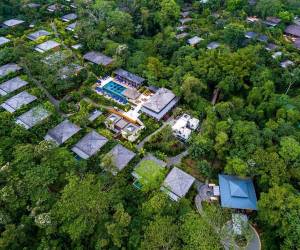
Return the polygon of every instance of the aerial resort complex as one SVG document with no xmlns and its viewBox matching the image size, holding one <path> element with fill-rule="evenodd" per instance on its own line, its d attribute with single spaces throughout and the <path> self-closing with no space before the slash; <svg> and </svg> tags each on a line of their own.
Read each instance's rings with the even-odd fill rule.
<svg viewBox="0 0 300 250">
<path fill-rule="evenodd" d="M 300 0 L 162 0 L 156 1 L 92 0 L 1 0 L 0 8 L 0 250 L 58 250 L 65 249 L 88 250 L 179 250 L 299 250 L 300 240 Z"/>
</svg>

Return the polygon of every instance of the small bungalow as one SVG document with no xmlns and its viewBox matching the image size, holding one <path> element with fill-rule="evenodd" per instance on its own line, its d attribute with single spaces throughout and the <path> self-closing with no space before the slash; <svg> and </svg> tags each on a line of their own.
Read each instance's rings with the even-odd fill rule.
<svg viewBox="0 0 300 250">
<path fill-rule="evenodd" d="M 179 14 L 184 18 L 188 17 L 190 15 L 190 11 L 184 11 Z"/>
<path fill-rule="evenodd" d="M 188 18 L 185 18 L 179 19 L 179 21 L 181 24 L 182 25 L 186 24 L 192 21 L 192 18 L 186 17 Z"/>
<path fill-rule="evenodd" d="M 136 154 L 123 146 L 119 144 L 116 145 L 116 146 L 109 151 L 105 157 L 111 157 L 112 163 L 115 168 L 115 170 L 112 170 L 112 174 L 115 175 L 119 172 L 123 170 L 135 156 Z"/>
<path fill-rule="evenodd" d="M 114 71 L 115 78 L 120 82 L 125 84 L 131 87 L 138 88 L 145 82 L 145 79 L 132 73 L 122 69 L 118 69 Z"/>
<path fill-rule="evenodd" d="M 261 42 L 266 43 L 268 42 L 268 37 L 267 36 L 262 34 L 258 34 L 257 40 Z"/>
<path fill-rule="evenodd" d="M 108 139 L 103 136 L 99 134 L 95 131 L 92 131 L 86 135 L 78 142 L 73 146 L 71 150 L 75 153 L 81 158 L 84 159 L 88 159 L 97 153 L 108 141 Z"/>
<path fill-rule="evenodd" d="M 161 190 L 167 193 L 170 198 L 175 201 L 177 201 L 184 197 L 188 192 L 195 180 L 195 178 L 180 169 L 176 167 L 174 167 L 167 176 L 162 185 Z"/>
<path fill-rule="evenodd" d="M 29 3 L 24 6 L 31 9 L 36 9 L 40 7 L 41 5 L 38 3 Z"/>
<path fill-rule="evenodd" d="M 10 28 L 15 27 L 24 23 L 25 23 L 25 21 L 18 19 L 10 19 L 8 20 L 3 22 L 3 26 L 7 28 Z"/>
<path fill-rule="evenodd" d="M 77 22 L 76 22 L 69 24 L 66 28 L 66 30 L 73 32 L 74 32 L 77 25 Z"/>
<path fill-rule="evenodd" d="M 95 109 L 97 110 L 95 110 L 92 112 L 90 114 L 88 118 L 89 121 L 92 122 L 96 120 L 97 118 L 103 114 L 103 112 L 100 112 L 102 111 Z"/>
<path fill-rule="evenodd" d="M 1 103 L 1 107 L 8 111 L 8 112 L 13 113 L 21 108 L 21 107 L 26 105 L 29 104 L 37 99 L 38 98 L 30 94 L 26 91 L 24 91 L 12 97 L 7 100 L 2 104 Z"/>
<path fill-rule="evenodd" d="M 265 21 L 263 21 L 264 24 L 270 27 L 276 27 L 281 21 L 281 19 L 277 17 L 267 17 Z"/>
<path fill-rule="evenodd" d="M 10 39 L 9 39 L 5 37 L 0 37 L 0 46 L 1 46 L 10 42 Z"/>
<path fill-rule="evenodd" d="M 285 30 L 285 34 L 287 34 L 289 36 L 296 38 L 300 38 L 300 25 L 292 24 L 293 25 L 289 25 Z"/>
<path fill-rule="evenodd" d="M 295 39 L 294 44 L 294 46 L 298 49 L 300 49 L 300 38 L 296 38 L 298 39 Z"/>
<path fill-rule="evenodd" d="M 23 80 L 19 77 L 14 77 L 16 78 L 13 78 L 0 84 L 0 95 L 3 96 L 4 96 L 13 92 L 27 85 L 28 83 L 28 82 Z"/>
<path fill-rule="evenodd" d="M 74 20 L 77 19 L 77 15 L 74 13 L 70 13 L 68 14 L 67 14 L 63 16 L 62 17 L 61 19 L 65 22 L 69 22 Z"/>
<path fill-rule="evenodd" d="M 35 41 L 40 38 L 43 37 L 51 35 L 49 34 L 51 33 L 45 30 L 39 30 L 37 31 L 32 33 L 27 36 L 27 38 L 33 41 Z"/>
<path fill-rule="evenodd" d="M 3 77 L 7 76 L 8 74 L 16 72 L 21 70 L 22 68 L 16 64 L 14 63 L 9 63 L 0 67 L 0 78 Z"/>
<path fill-rule="evenodd" d="M 188 36 L 188 33 L 185 32 L 175 35 L 175 38 L 179 40 L 180 39 L 182 39 Z"/>
<path fill-rule="evenodd" d="M 35 49 L 37 51 L 41 53 L 43 53 L 47 52 L 51 50 L 57 50 L 59 48 L 60 44 L 60 43 L 57 42 L 52 40 L 49 40 L 45 42 L 36 46 Z"/>
<path fill-rule="evenodd" d="M 134 181 L 133 185 L 138 189 L 142 189 L 144 185 L 156 183 L 156 184 L 160 185 L 164 178 L 167 164 L 165 162 L 158 159 L 152 155 L 151 154 L 147 154 L 140 162 L 135 168 L 133 172 L 132 173 L 133 178 L 134 176 Z"/>
<path fill-rule="evenodd" d="M 44 138 L 45 140 L 54 142 L 55 144 L 60 145 L 62 144 L 74 135 L 79 132 L 81 128 L 67 120 L 65 120 L 59 124 L 55 127 L 49 130 L 45 137 Z"/>
<path fill-rule="evenodd" d="M 180 32 L 182 32 L 188 29 L 188 26 L 184 25 L 183 25 L 176 27 L 176 30 Z"/>
<path fill-rule="evenodd" d="M 83 47 L 82 46 L 81 44 L 74 44 L 76 45 L 72 45 L 71 48 L 73 48 L 74 50 L 78 50 Z"/>
<path fill-rule="evenodd" d="M 276 59 L 282 56 L 284 54 L 280 51 L 278 51 L 274 53 L 273 52 L 272 57 L 274 59 Z"/>
<path fill-rule="evenodd" d="M 23 114 L 16 118 L 16 123 L 22 126 L 26 129 L 29 129 L 33 127 L 43 121 L 50 116 L 50 114 L 47 110 L 43 108 L 38 106 L 39 107 L 35 107 Z"/>
<path fill-rule="evenodd" d="M 187 43 L 192 46 L 196 46 L 199 42 L 203 40 L 203 39 L 197 36 L 195 36 L 187 40 Z"/>
<path fill-rule="evenodd" d="M 47 11 L 52 12 L 50 13 L 55 12 L 61 8 L 62 7 L 58 4 L 51 4 L 53 5 L 49 5 L 47 8 Z"/>
<path fill-rule="evenodd" d="M 278 47 L 276 44 L 272 43 L 268 43 L 265 47 L 266 50 L 268 51 L 272 51 L 277 49 Z"/>
<path fill-rule="evenodd" d="M 99 65 L 106 66 L 110 65 L 113 61 L 113 58 L 107 56 L 99 52 L 92 51 L 87 53 L 82 57 L 86 60 L 95 64 Z"/>
<path fill-rule="evenodd" d="M 218 48 L 220 45 L 220 43 L 216 42 L 211 42 L 207 45 L 207 49 L 211 50 L 214 49 Z"/>
<path fill-rule="evenodd" d="M 157 120 L 160 120 L 166 116 L 168 112 L 169 112 L 175 107 L 179 100 L 179 98 L 175 96 L 175 94 L 171 91 L 165 88 L 160 88 L 154 95 L 150 97 L 148 101 L 145 102 L 142 106 L 141 111 L 147 115 Z"/>
<path fill-rule="evenodd" d="M 249 31 L 245 33 L 245 37 L 249 39 L 254 39 L 259 35 L 257 33 L 252 31 Z"/>
<path fill-rule="evenodd" d="M 294 62 L 290 60 L 286 60 L 282 62 L 281 61 L 280 66 L 285 69 L 289 67 L 294 65 Z"/>
<path fill-rule="evenodd" d="M 220 194 L 221 202 L 221 206 L 227 208 L 239 209 L 248 210 L 257 210 L 257 200 L 255 191 L 253 183 L 250 178 L 240 178 L 235 176 L 225 175 L 219 175 Z"/>
</svg>

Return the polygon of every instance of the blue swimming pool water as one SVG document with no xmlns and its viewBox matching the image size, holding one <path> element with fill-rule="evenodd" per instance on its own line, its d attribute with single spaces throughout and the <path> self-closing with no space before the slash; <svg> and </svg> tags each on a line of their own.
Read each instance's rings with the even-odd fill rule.
<svg viewBox="0 0 300 250">
<path fill-rule="evenodd" d="M 110 81 L 102 87 L 102 90 L 113 98 L 120 102 L 127 103 L 127 101 L 126 97 L 122 94 L 126 89 L 125 87 L 113 81 Z"/>
</svg>

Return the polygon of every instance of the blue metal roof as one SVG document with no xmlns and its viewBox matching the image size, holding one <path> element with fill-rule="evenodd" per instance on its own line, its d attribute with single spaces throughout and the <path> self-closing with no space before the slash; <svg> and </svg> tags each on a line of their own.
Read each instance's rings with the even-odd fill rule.
<svg viewBox="0 0 300 250">
<path fill-rule="evenodd" d="M 257 210 L 257 200 L 255 191 L 253 183 L 251 179 L 247 178 L 248 179 L 240 178 L 235 176 L 223 175 L 219 175 L 220 194 L 221 200 L 221 206 L 223 207 L 240 209 L 244 209 Z"/>
</svg>

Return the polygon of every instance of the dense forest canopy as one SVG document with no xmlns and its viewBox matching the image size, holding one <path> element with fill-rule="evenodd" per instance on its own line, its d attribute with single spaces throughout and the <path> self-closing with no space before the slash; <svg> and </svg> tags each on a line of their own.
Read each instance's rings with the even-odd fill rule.
<svg viewBox="0 0 300 250">
<path fill-rule="evenodd" d="M 38 97 L 38 103 L 52 113 L 48 120 L 29 130 L 24 129 L 15 123 L 15 118 L 35 105 L 31 104 L 12 114 L 0 109 L 0 249 L 192 249 L 222 249 L 222 236 L 218 230 L 230 217 L 231 211 L 222 208 L 217 204 L 205 204 L 205 216 L 198 214 L 194 202 L 196 187 L 178 202 L 171 201 L 160 189 L 160 183 L 152 183 L 151 187 L 142 191 L 134 189 L 131 171 L 149 151 L 162 160 L 175 156 L 186 149 L 187 154 L 178 167 L 188 172 L 200 181 L 216 182 L 220 173 L 253 178 L 258 201 L 258 210 L 250 214 L 250 220 L 260 234 L 263 249 L 300 249 L 300 51 L 292 45 L 295 40 L 284 35 L 284 29 L 300 16 L 300 0 L 214 0 L 200 1 L 168 0 L 77 0 L 73 2 L 62 0 L 0 0 L 0 22 L 13 18 L 24 19 L 25 24 L 12 29 L 0 28 L 0 35 L 9 38 L 12 42 L 0 48 L 0 66 L 15 62 L 22 66 L 21 78 L 29 82 L 27 91 Z M 141 148 L 127 141 L 117 141 L 111 132 L 103 126 L 104 115 L 92 123 L 87 119 L 93 109 L 118 105 L 95 94 L 91 89 L 97 78 L 109 75 L 119 66 L 145 78 L 148 86 L 170 88 L 181 100 L 174 113 L 188 112 L 201 120 L 200 133 L 194 133 L 185 146 L 173 138 L 171 131 L 167 127 L 153 137 Z M 70 149 L 84 134 L 95 129 L 110 140 L 100 152 L 86 161 L 76 159 Z M 67 118 L 83 129 L 59 148 L 43 140 L 45 133 Z M 43 64 L 45 55 L 34 52 L 33 48 L 48 39 L 40 37 L 38 41 L 28 41 L 27 35 L 39 29 L 45 29 L 52 33 L 52 39 L 61 43 L 60 52 Z M 111 166 L 110 157 L 103 157 L 118 143 L 135 152 L 136 156 L 127 167 L 116 176 L 105 170 Z M 189 32 L 190 37 L 197 35 L 203 39 L 197 46 L 188 46 L 185 39 L 175 39 L 183 6 L 189 6 L 192 11 Z M 112 67 L 85 64 L 82 55 L 89 51 L 100 51 L 114 59 Z M 265 49 L 267 43 L 254 39 L 245 39 L 245 33 L 250 31 L 267 36 L 268 43 L 276 44 L 282 54 L 273 58 L 274 52 Z M 61 16 L 75 11 L 78 16 L 75 35 L 65 30 L 66 24 L 60 20 Z M 81 65 L 85 67 L 75 76 L 61 78 L 61 68 L 72 63 Z M 142 116 L 146 129 L 141 136 L 146 137 L 161 127 L 161 123 Z M 246 18 L 251 16 L 265 20 L 269 17 L 278 17 L 282 21 L 276 26 L 269 27 L 260 22 L 247 22 Z M 46 8 L 52 4 L 58 4 L 58 10 L 51 14 Z M 289 59 L 294 65 L 284 68 L 279 65 Z M 0 79 L 1 83 L 19 74 L 12 73 Z M 206 49 L 211 42 L 218 42 L 218 49 Z M 78 50 L 71 50 L 70 46 L 81 43 L 82 47 Z M 39 4 L 37 8 L 29 7 L 32 2 Z M 210 102 L 218 92 L 216 103 Z M 0 96 L 1 104 L 8 98 Z M 70 7 L 71 3 L 76 4 L 76 9 Z"/>
</svg>

